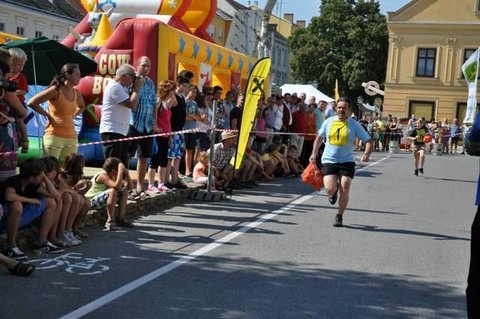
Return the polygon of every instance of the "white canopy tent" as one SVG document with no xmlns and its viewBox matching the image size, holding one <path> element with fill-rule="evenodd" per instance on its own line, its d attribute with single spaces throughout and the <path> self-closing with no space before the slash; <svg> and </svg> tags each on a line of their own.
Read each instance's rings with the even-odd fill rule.
<svg viewBox="0 0 480 319">
<path fill-rule="evenodd" d="M 315 87 L 311 85 L 291 84 L 285 84 L 280 87 L 281 91 L 282 89 L 282 94 L 289 93 L 291 94 L 295 93 L 299 96 L 301 93 L 305 93 L 307 98 L 307 102 L 309 101 L 308 100 L 311 96 L 315 96 L 317 102 L 321 100 L 323 100 L 327 102 L 331 102 L 335 100 L 331 98 L 315 88 Z"/>
</svg>

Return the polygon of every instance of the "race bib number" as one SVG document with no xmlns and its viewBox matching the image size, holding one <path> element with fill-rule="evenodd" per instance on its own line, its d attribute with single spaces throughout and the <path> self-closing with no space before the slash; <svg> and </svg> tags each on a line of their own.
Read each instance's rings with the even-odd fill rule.
<svg viewBox="0 0 480 319">
<path fill-rule="evenodd" d="M 330 145 L 343 146 L 347 145 L 348 135 L 348 123 L 340 121 L 333 121 L 330 127 L 329 134 L 329 141 Z"/>
</svg>

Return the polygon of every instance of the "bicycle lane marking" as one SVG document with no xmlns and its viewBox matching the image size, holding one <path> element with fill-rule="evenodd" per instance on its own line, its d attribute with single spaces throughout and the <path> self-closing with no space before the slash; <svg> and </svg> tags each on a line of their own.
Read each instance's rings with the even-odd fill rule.
<svg viewBox="0 0 480 319">
<path fill-rule="evenodd" d="M 246 233 L 278 215 L 290 210 L 314 197 L 318 193 L 316 191 L 308 195 L 304 195 L 294 200 L 282 208 L 261 216 L 255 221 L 248 224 L 240 229 L 229 234 L 187 255 L 141 277 L 93 301 L 59 318 L 60 319 L 75 319 L 80 318 L 94 311 L 134 290 L 148 283 L 201 256 L 221 246 Z M 361 171 L 377 164 L 389 158 L 390 155 L 357 170 Z"/>
<path fill-rule="evenodd" d="M 34 264 L 38 270 L 45 270 L 54 268 L 59 267 L 64 268 L 65 271 L 73 274 L 84 275 L 93 275 L 100 274 L 111 269 L 106 265 L 97 264 L 97 262 L 105 261 L 109 261 L 110 258 L 99 257 L 93 258 L 83 257 L 83 254 L 71 252 L 66 254 L 60 255 L 54 258 L 34 259 L 29 262 Z M 93 267 L 101 268 L 100 270 L 90 271 Z M 74 260 L 78 262 L 72 262 L 69 260 Z M 91 272 L 80 272 L 83 270 Z"/>
</svg>

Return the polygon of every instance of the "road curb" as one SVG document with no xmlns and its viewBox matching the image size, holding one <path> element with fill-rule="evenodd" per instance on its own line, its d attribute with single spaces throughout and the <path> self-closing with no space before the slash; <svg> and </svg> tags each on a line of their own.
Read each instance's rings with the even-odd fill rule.
<svg viewBox="0 0 480 319">
<path fill-rule="evenodd" d="M 137 201 L 127 201 L 127 219 L 134 221 L 141 215 L 148 215 L 152 213 L 156 213 L 186 200 L 196 191 L 205 187 L 204 185 L 193 183 L 189 183 L 187 189 L 178 189 L 171 192 L 156 194 L 151 194 L 151 198 Z M 37 238 L 40 224 L 36 223 L 30 227 L 19 230 L 17 237 L 17 243 L 19 247 L 24 248 L 28 250 L 34 240 Z M 105 210 L 90 210 L 82 224 L 82 228 L 88 232 L 88 229 L 92 227 L 104 225 L 107 217 Z M 0 246 L 5 249 L 6 241 L 6 234 L 0 234 Z"/>
</svg>

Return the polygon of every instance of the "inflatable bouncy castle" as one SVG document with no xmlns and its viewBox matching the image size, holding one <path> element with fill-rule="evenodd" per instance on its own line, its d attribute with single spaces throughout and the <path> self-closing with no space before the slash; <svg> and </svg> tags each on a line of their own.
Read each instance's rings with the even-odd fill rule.
<svg viewBox="0 0 480 319">
<path fill-rule="evenodd" d="M 230 89 L 241 90 L 245 87 L 249 72 L 256 60 L 245 55 L 215 44 L 207 30 L 216 14 L 217 0 L 82 0 L 82 4 L 88 13 L 78 25 L 71 30 L 71 34 L 61 42 L 66 45 L 94 58 L 98 64 L 97 73 L 82 79 L 78 87 L 82 93 L 86 103 L 90 105 L 84 115 L 82 130 L 80 134 L 80 142 L 99 141 L 98 126 L 101 115 L 101 106 L 103 89 L 121 64 L 128 63 L 135 65 L 138 58 L 145 55 L 151 58 L 152 70 L 149 75 L 155 83 L 165 79 L 175 80 L 177 73 L 184 69 L 192 71 L 195 76 L 194 81 L 200 88 L 204 85 L 214 86 L 219 85 L 226 91 Z M 100 146 L 79 149 L 87 159 L 98 159 L 103 157 Z"/>
</svg>

